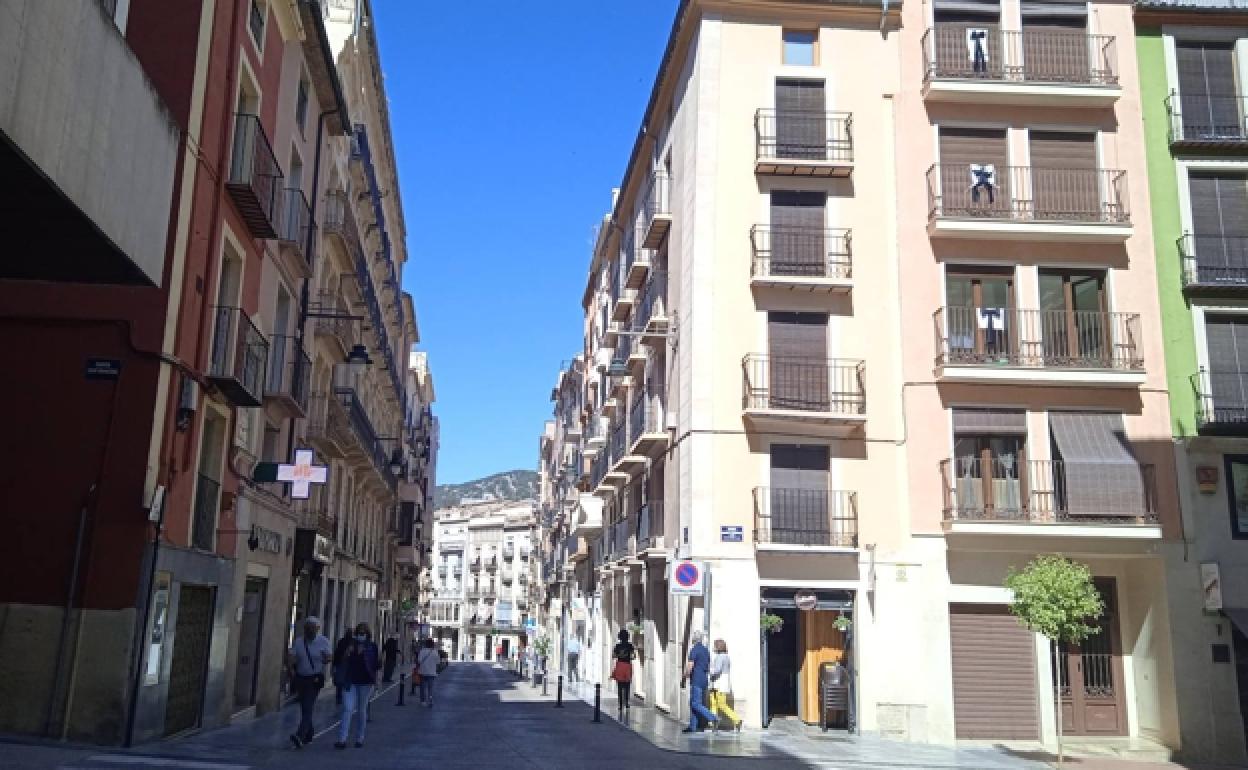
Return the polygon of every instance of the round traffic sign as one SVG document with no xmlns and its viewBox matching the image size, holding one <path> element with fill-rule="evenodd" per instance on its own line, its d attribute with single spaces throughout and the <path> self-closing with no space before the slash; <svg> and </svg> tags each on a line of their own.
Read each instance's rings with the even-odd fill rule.
<svg viewBox="0 0 1248 770">
<path fill-rule="evenodd" d="M 680 585 L 687 588 L 694 586 L 699 582 L 699 568 L 693 563 L 686 562 L 677 566 L 674 572 L 674 579 Z"/>
</svg>

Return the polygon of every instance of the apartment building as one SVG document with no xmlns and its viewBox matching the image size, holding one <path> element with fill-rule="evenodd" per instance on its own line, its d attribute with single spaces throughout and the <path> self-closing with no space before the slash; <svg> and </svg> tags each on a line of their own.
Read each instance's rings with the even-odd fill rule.
<svg viewBox="0 0 1248 770">
<path fill-rule="evenodd" d="M 106 743 L 151 740 L 280 708 L 286 655 L 297 616 L 319 614 L 331 634 L 360 619 L 384 633 L 398 629 L 399 548 L 413 539 L 417 511 L 400 506 L 400 478 L 423 487 L 426 410 L 409 411 L 402 366 L 417 337 L 414 306 L 399 290 L 405 232 L 368 2 L 239 0 L 211 3 L 141 4 L 124 2 L 5 4 L 9 42 L 32 62 L 52 51 L 68 52 L 73 66 L 18 67 L 2 124 L 14 169 L 42 185 L 26 221 L 44 220 L 66 240 L 51 244 L 65 262 L 16 272 L 4 284 L 16 349 L 37 345 L 40 359 L 62 368 L 63 398 L 49 399 L 44 372 L 9 383 L 31 424 L 21 430 L 50 446 L 78 446 L 73 482 L 48 476 L 54 464 L 17 471 L 54 495 L 4 504 L 48 511 L 11 542 L 13 566 L 41 552 L 39 566 L 10 580 L 15 604 L 33 617 L 2 635 L 15 669 L 2 729 Z M 319 326 L 327 314 L 312 299 L 331 286 L 345 297 L 329 320 L 351 346 L 335 351 Z M 333 442 L 322 442 L 328 398 L 336 404 Z M 109 68 L 79 53 L 108 51 Z M 51 29 L 78 37 L 49 44 Z M 76 114 L 91 123 L 67 135 Z M 28 649 L 47 650 L 46 658 L 32 662 Z M 102 94 L 113 94 L 108 105 L 89 107 Z"/>
<path fill-rule="evenodd" d="M 1147 2 L 1136 5 L 1135 19 L 1156 259 L 1182 519 L 1179 539 L 1166 545 L 1168 602 L 1174 643 L 1175 675 L 1183 757 L 1197 761 L 1244 764 L 1248 713 L 1248 565 L 1248 523 L 1244 511 L 1247 413 L 1238 342 L 1245 321 L 1243 299 L 1248 293 L 1247 231 L 1241 223 L 1248 212 L 1248 165 L 1242 151 L 1248 144 L 1243 117 L 1242 70 L 1248 38 L 1248 15 L 1235 4 L 1213 1 L 1190 4 Z"/>
<path fill-rule="evenodd" d="M 462 508 L 455 507 L 434 511 L 434 551 L 432 559 L 433 583 L 429 620 L 432 635 L 452 659 L 466 659 L 464 636 L 465 585 L 468 517 Z"/>
<path fill-rule="evenodd" d="M 606 681 L 605 652 L 620 629 L 639 647 L 638 695 L 673 714 L 687 714 L 677 680 L 691 629 L 706 628 L 733 652 L 736 709 L 753 726 L 785 718 L 820 724 L 820 672 L 837 661 L 850 671 L 846 711 L 833 717 L 840 726 L 918 742 L 1053 738 L 1055 697 L 1068 735 L 1143 739 L 1163 755 L 1179 744 L 1163 543 L 1179 534 L 1162 339 L 1131 7 L 1120 3 L 978 2 L 870 5 L 787 1 L 691 0 L 682 4 L 625 175 L 599 231 L 583 296 L 585 346 L 580 401 L 558 399 L 542 445 L 547 584 L 562 594 L 546 601 L 548 633 L 574 634 L 595 651 L 588 678 Z M 1008 613 L 1007 571 L 1052 550 L 1068 553 L 1090 565 L 1106 603 L 1101 632 L 1079 649 L 1060 649 L 1056 671 L 1048 643 L 1022 629 Z M 711 589 L 703 598 L 672 598 L 667 574 L 677 557 L 705 563 Z M 579 464 L 560 425 L 580 421 Z M 570 456 L 578 495 L 561 492 L 558 481 Z M 763 635 L 746 602 L 782 625 Z"/>
</svg>

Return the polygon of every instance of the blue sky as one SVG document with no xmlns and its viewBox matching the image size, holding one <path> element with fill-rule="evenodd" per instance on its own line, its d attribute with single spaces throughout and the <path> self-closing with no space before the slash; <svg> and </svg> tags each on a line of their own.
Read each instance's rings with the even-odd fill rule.
<svg viewBox="0 0 1248 770">
<path fill-rule="evenodd" d="M 620 183 L 678 0 L 487 2 L 441 3 L 407 0 L 373 0 L 407 222 L 408 259 L 403 285 L 415 298 L 424 348 L 430 354 L 442 432 L 437 481 L 450 484 L 513 468 L 535 468 L 542 422 L 551 416 L 550 392 L 560 363 L 580 349 L 580 298 L 586 275 L 593 226 L 610 205 L 610 189 Z"/>
</svg>

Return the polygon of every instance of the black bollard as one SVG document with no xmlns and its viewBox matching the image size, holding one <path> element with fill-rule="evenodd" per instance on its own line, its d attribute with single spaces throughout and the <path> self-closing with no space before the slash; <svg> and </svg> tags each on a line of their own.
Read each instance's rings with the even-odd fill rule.
<svg viewBox="0 0 1248 770">
<path fill-rule="evenodd" d="M 563 708 L 563 676 L 559 675 L 557 683 L 556 708 Z"/>
<path fill-rule="evenodd" d="M 404 684 L 404 674 L 400 672 L 398 684 L 398 699 L 397 706 L 404 706 L 404 693 L 405 689 Z"/>
<path fill-rule="evenodd" d="M 542 680 L 542 695 L 545 696 L 548 694 L 547 689 L 548 676 L 543 675 Z"/>
<path fill-rule="evenodd" d="M 593 722 L 597 723 L 601 722 L 600 706 L 601 694 L 601 684 L 596 683 L 595 688 L 594 705 Z"/>
</svg>

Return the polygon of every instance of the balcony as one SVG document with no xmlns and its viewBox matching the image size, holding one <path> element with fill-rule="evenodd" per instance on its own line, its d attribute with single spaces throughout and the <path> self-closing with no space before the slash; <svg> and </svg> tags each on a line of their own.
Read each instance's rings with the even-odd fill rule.
<svg viewBox="0 0 1248 770">
<path fill-rule="evenodd" d="M 256 238 L 269 239 L 278 237 L 281 214 L 279 203 L 282 195 L 282 172 L 257 115 L 235 114 L 235 127 L 229 176 L 225 185 L 251 234 Z"/>
<path fill-rule="evenodd" d="M 482 568 L 483 564 L 482 558 L 479 555 L 472 560 L 470 567 L 471 571 L 475 574 L 480 572 Z"/>
<path fill-rule="evenodd" d="M 316 241 L 315 232 L 317 228 L 312 216 L 312 212 L 305 195 L 300 189 L 287 188 L 282 192 L 278 230 L 279 248 L 283 254 L 290 257 L 290 262 L 304 275 L 311 275 Z"/>
<path fill-rule="evenodd" d="M 636 289 L 628 288 L 619 288 L 612 294 L 611 316 L 611 320 L 619 322 L 627 321 L 633 309 L 637 302 L 638 293 Z"/>
<path fill-rule="evenodd" d="M 949 533 L 1063 536 L 1098 536 L 1129 538 L 1160 538 L 1155 468 L 1150 465 L 1048 461 L 1017 462 L 1013 457 L 998 457 L 990 461 L 976 457 L 961 457 L 943 461 L 940 466 L 944 492 L 944 529 Z"/>
<path fill-rule="evenodd" d="M 269 358 L 269 343 L 241 308 L 216 306 L 214 310 L 214 334 L 208 378 L 233 405 L 241 407 L 257 407 L 263 404 L 265 371 Z"/>
<path fill-rule="evenodd" d="M 609 441 L 607 454 L 609 463 L 606 471 L 605 482 L 616 486 L 624 484 L 629 480 L 630 474 L 622 462 L 625 458 L 627 443 L 627 434 L 628 426 L 624 420 L 620 420 L 613 426 Z"/>
<path fill-rule="evenodd" d="M 866 420 L 865 365 L 861 360 L 830 359 L 810 357 L 749 354 L 743 360 L 743 407 L 745 419 L 755 431 L 791 432 L 798 429 L 804 434 L 832 437 L 845 437 L 862 432 Z"/>
<path fill-rule="evenodd" d="M 509 585 L 514 582 L 515 576 L 514 570 L 505 567 L 501 572 L 501 580 L 504 585 Z"/>
<path fill-rule="evenodd" d="M 333 341 L 340 347 L 344 359 L 359 339 L 356 331 L 357 317 L 348 310 L 342 297 L 335 292 L 321 291 L 312 296 L 308 313 L 315 320 L 314 331 L 316 335 Z"/>
<path fill-rule="evenodd" d="M 202 474 L 197 475 L 191 544 L 194 548 L 206 551 L 215 551 L 215 540 L 221 488 L 220 482 Z"/>
<path fill-rule="evenodd" d="M 515 557 L 515 546 L 511 543 L 503 545 L 503 559 L 506 561 L 513 561 Z"/>
<path fill-rule="evenodd" d="M 667 279 L 668 275 L 666 271 L 653 271 L 641 292 L 633 322 L 634 331 L 641 333 L 641 341 L 645 343 L 665 346 L 670 325 L 669 306 L 667 295 Z"/>
<path fill-rule="evenodd" d="M 856 492 L 821 489 L 767 487 L 755 487 L 754 492 L 754 539 L 758 550 L 812 550 L 835 551 L 856 549 L 858 543 L 857 530 L 858 516 Z"/>
<path fill-rule="evenodd" d="M 1188 296 L 1218 297 L 1234 297 L 1248 294 L 1248 236 L 1198 235 L 1186 233 L 1178 241 L 1181 260 L 1183 289 Z"/>
<path fill-rule="evenodd" d="M 665 386 L 652 384 L 636 390 L 629 412 L 628 456 L 650 458 L 661 456 L 668 446 L 669 438 L 665 423 L 665 411 L 664 406 Z"/>
<path fill-rule="evenodd" d="M 448 565 L 440 565 L 438 568 L 438 573 L 439 577 L 444 578 L 448 576 Z"/>
<path fill-rule="evenodd" d="M 813 111 L 778 111 L 774 109 L 759 109 L 755 116 L 756 152 L 756 173 L 768 175 L 820 177 L 849 177 L 853 169 L 852 117 L 849 113 Z"/>
<path fill-rule="evenodd" d="M 490 556 L 485 562 L 485 566 L 488 571 L 493 572 L 497 570 L 499 566 L 499 561 L 497 556 Z"/>
<path fill-rule="evenodd" d="M 1122 94 L 1117 68 L 1116 41 L 1113 36 L 1088 34 L 1077 30 L 1025 29 L 1020 32 L 984 28 L 985 38 L 974 42 L 978 49 L 968 48 L 968 27 L 964 23 L 940 24 L 928 29 L 922 40 L 925 68 L 923 96 L 929 101 L 993 104 L 1075 107 L 1111 107 Z"/>
<path fill-rule="evenodd" d="M 308 441 L 327 457 L 338 459 L 345 457 L 348 446 L 353 440 L 347 416 L 337 398 L 327 393 L 315 393 L 311 401 L 307 437 Z"/>
<path fill-rule="evenodd" d="M 638 515 L 637 547 L 639 552 L 648 557 L 666 558 L 665 522 L 662 501 L 652 500 L 640 507 Z"/>
<path fill-rule="evenodd" d="M 273 335 L 270 342 L 268 373 L 265 382 L 265 399 L 275 402 L 288 417 L 306 417 L 308 413 L 311 369 L 312 365 L 309 355 L 302 347 L 299 339 L 290 335 Z"/>
<path fill-rule="evenodd" d="M 1207 435 L 1248 435 L 1248 372 L 1211 372 L 1202 369 L 1191 377 L 1192 386 L 1197 398 L 1197 426 L 1200 433 Z"/>
<path fill-rule="evenodd" d="M 929 236 L 961 239 L 1036 240 L 1095 243 L 1121 243 L 1132 234 L 1126 171 L 1083 168 L 981 167 L 965 163 L 941 163 L 928 170 Z"/>
<path fill-rule="evenodd" d="M 850 230 L 783 225 L 759 225 L 751 228 L 752 252 L 751 285 L 756 288 L 775 288 L 827 293 L 849 293 L 852 287 Z"/>
<path fill-rule="evenodd" d="M 347 458 L 371 466 L 389 490 L 395 488 L 397 480 L 390 468 L 391 457 L 387 452 L 383 442 L 376 434 L 366 409 L 354 390 L 339 388 L 335 394 L 348 418 L 355 440 L 346 449 Z"/>
<path fill-rule="evenodd" d="M 643 210 L 643 237 L 640 245 L 645 249 L 657 249 L 662 243 L 671 227 L 672 219 L 670 200 L 670 177 L 664 170 L 658 170 L 653 173 L 645 195 Z"/>
<path fill-rule="evenodd" d="M 1165 102 L 1170 121 L 1169 128 L 1169 140 L 1172 147 L 1193 150 L 1240 150 L 1248 148 L 1248 98 L 1238 95 L 1182 94 L 1172 91 Z"/>
<path fill-rule="evenodd" d="M 1140 315 L 1135 313 L 962 307 L 943 307 L 934 313 L 937 352 L 934 375 L 943 382 L 1002 383 L 1110 387 L 1138 387 L 1145 382 Z"/>
</svg>

